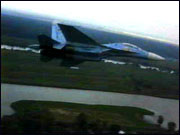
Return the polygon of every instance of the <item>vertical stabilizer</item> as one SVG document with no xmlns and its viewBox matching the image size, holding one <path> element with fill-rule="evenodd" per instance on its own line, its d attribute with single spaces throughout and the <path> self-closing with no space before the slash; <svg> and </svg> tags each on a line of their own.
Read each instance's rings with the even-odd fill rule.
<svg viewBox="0 0 180 135">
<path fill-rule="evenodd" d="M 52 25 L 52 31 L 51 38 L 56 41 L 60 42 L 62 44 L 66 44 L 66 40 L 60 28 L 61 27 L 58 27 L 57 23 L 54 22 Z"/>
</svg>

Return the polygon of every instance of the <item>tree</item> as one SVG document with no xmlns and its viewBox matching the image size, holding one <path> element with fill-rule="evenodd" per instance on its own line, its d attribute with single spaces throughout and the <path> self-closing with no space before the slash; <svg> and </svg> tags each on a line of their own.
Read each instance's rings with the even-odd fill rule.
<svg viewBox="0 0 180 135">
<path fill-rule="evenodd" d="M 157 123 L 158 121 L 159 126 L 161 126 L 162 122 L 163 124 L 164 119 L 162 115 L 161 114 L 158 118 Z"/>
<path fill-rule="evenodd" d="M 45 109 L 41 108 L 43 109 L 29 111 L 29 112 L 24 113 L 24 115 L 20 116 L 19 117 L 23 130 L 25 133 L 38 134 L 45 132 L 50 132 L 52 131 L 52 127 L 54 122 L 54 115 L 47 109 Z"/>
<path fill-rule="evenodd" d="M 174 132 L 176 127 L 176 123 L 172 122 L 168 122 L 168 129 L 170 132 Z"/>
<path fill-rule="evenodd" d="M 86 130 L 87 130 L 88 123 L 87 120 L 87 116 L 83 113 L 81 113 L 77 116 L 76 121 L 77 125 L 79 129 Z"/>
<path fill-rule="evenodd" d="M 94 121 L 89 124 L 89 128 L 95 133 L 99 130 L 99 123 L 96 123 L 98 122 L 94 120 Z"/>
</svg>

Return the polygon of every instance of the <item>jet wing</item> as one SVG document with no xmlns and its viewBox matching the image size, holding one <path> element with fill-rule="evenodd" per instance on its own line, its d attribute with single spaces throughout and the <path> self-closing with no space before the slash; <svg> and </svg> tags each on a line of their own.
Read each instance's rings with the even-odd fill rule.
<svg viewBox="0 0 180 135">
<path fill-rule="evenodd" d="M 100 45 L 101 47 L 101 44 L 100 44 L 94 40 L 89 37 L 85 34 L 77 29 L 75 27 L 61 24 L 58 24 L 59 27 L 65 38 L 67 42 L 72 43 L 78 43 L 86 45 L 90 45 L 95 46 Z"/>
</svg>

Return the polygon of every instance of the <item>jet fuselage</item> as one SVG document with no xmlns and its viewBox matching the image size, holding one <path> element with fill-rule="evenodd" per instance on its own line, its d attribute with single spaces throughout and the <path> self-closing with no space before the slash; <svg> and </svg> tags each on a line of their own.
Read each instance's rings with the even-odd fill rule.
<svg viewBox="0 0 180 135">
<path fill-rule="evenodd" d="M 135 57 L 147 59 L 158 60 L 164 60 L 164 58 L 158 55 L 151 52 L 146 51 L 140 48 L 135 45 L 127 43 L 117 43 L 101 44 L 97 42 L 72 26 L 69 26 L 61 24 L 53 24 L 52 27 L 52 31 L 51 38 L 45 35 L 39 35 L 38 38 L 40 44 L 39 49 L 41 49 L 41 58 L 46 61 L 50 60 L 54 58 L 73 59 L 73 60 L 88 61 L 86 60 L 93 61 L 99 61 L 106 58 L 113 57 L 125 56 L 130 57 Z"/>
</svg>

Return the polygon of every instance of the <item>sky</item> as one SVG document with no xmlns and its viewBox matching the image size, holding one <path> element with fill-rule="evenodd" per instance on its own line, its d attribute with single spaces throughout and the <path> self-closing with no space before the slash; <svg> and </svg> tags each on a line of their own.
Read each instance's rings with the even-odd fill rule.
<svg viewBox="0 0 180 135">
<path fill-rule="evenodd" d="M 33 14 L 39 14 L 53 17 L 56 19 L 62 19 L 74 21 L 79 22 L 83 24 L 89 24 L 98 27 L 105 28 L 106 30 L 110 30 L 116 32 L 126 33 L 139 36 L 144 36 L 148 38 L 154 38 L 159 40 L 168 41 L 179 45 L 179 1 L 1 1 L 1 7 L 3 8 L 16 10 L 25 12 Z"/>
</svg>

